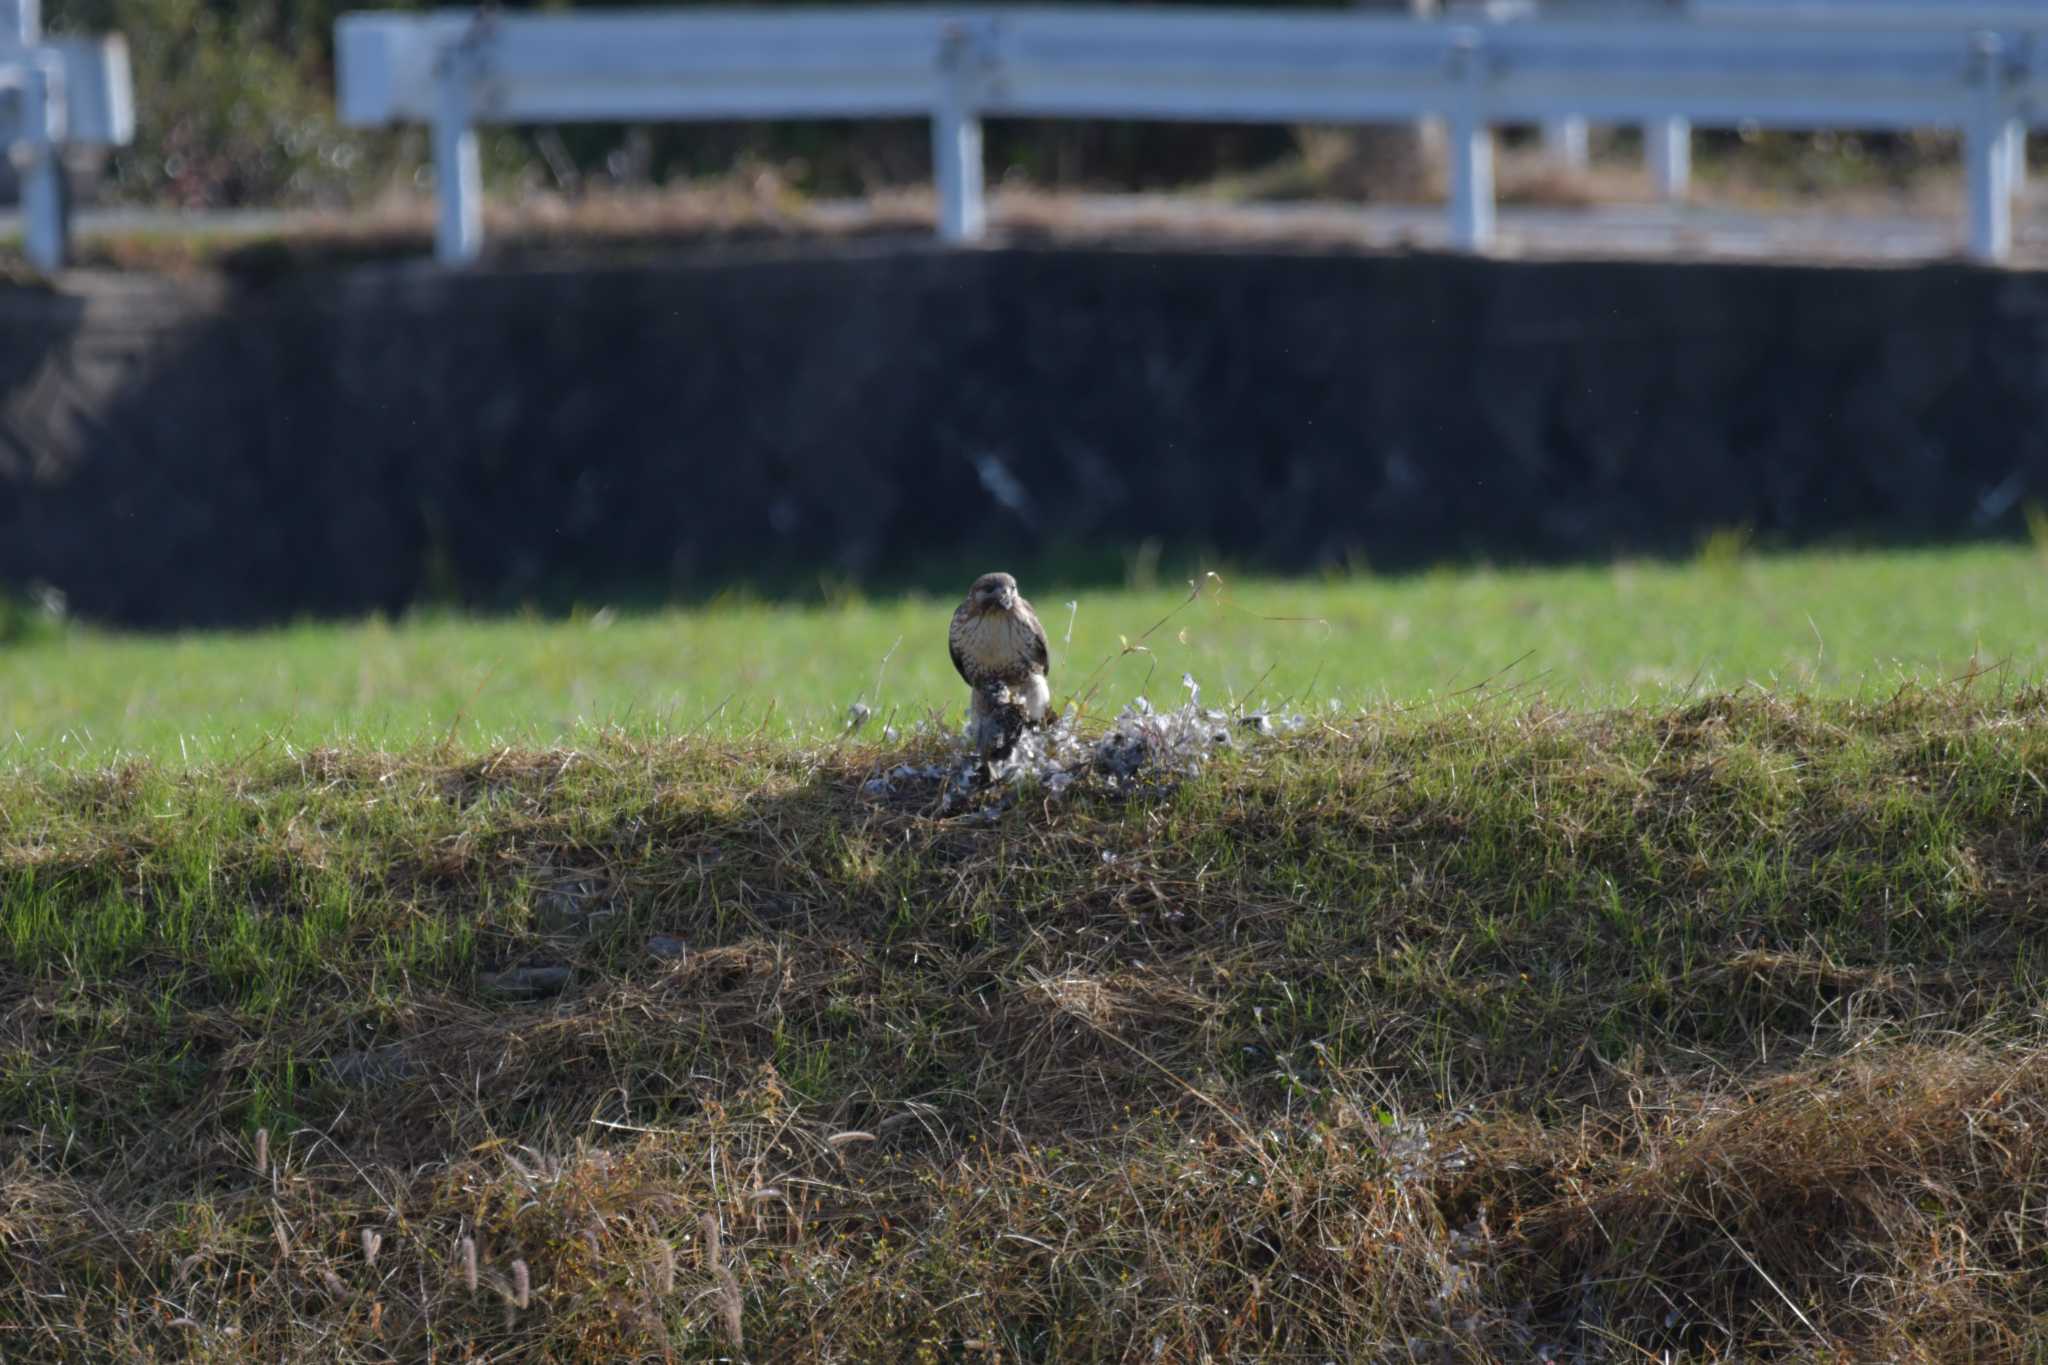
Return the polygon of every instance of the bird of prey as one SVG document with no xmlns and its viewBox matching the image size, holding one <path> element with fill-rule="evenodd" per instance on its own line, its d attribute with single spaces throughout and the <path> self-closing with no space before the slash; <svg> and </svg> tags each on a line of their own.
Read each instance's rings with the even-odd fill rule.
<svg viewBox="0 0 2048 1365">
<path fill-rule="evenodd" d="M 990 573 L 977 578 L 951 619 L 948 648 L 956 668 L 971 689 L 969 706 L 972 731 L 986 758 L 1007 758 L 1023 725 L 1044 726 L 1052 721 L 1047 638 L 1029 602 L 1020 595 L 1015 579 L 1007 573 Z"/>
</svg>

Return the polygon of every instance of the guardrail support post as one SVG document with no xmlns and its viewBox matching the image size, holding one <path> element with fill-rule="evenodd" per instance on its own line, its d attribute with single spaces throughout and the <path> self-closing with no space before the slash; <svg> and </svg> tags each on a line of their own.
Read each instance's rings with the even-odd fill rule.
<svg viewBox="0 0 2048 1365">
<path fill-rule="evenodd" d="M 981 120 L 949 101 L 935 111 L 932 127 L 935 181 L 938 204 L 940 238 L 948 242 L 967 242 L 981 238 L 985 225 L 983 154 Z"/>
<path fill-rule="evenodd" d="M 1983 263 L 2003 262 L 2010 255 L 2012 220 L 2013 123 L 2002 97 L 2003 42 L 1997 33 L 1981 32 L 1972 36 L 1971 79 L 1976 88 L 1975 104 L 1964 132 L 1969 224 L 1969 254 Z"/>
<path fill-rule="evenodd" d="M 1452 241 L 1459 250 L 1484 251 L 1494 243 L 1495 208 L 1492 128 L 1469 113 L 1461 112 L 1450 117 Z"/>
<path fill-rule="evenodd" d="M 979 240 L 985 231 L 984 161 L 982 127 L 969 99 L 967 64 L 973 54 L 970 37 L 964 31 L 954 30 L 944 36 L 939 58 L 940 88 L 932 119 L 934 186 L 938 209 L 938 230 L 941 241 L 957 243 Z"/>
<path fill-rule="evenodd" d="M 1446 119 L 1451 162 L 1450 178 L 1451 240 L 1455 249 L 1477 252 L 1486 250 L 1493 244 L 1495 227 L 1494 144 L 1492 127 L 1485 120 L 1479 94 L 1485 79 L 1485 56 L 1478 31 L 1466 28 L 1455 33 L 1450 56 L 1452 73 L 1465 89 Z"/>
<path fill-rule="evenodd" d="M 1688 119 L 1679 116 L 1654 120 L 1645 126 L 1643 131 L 1653 182 L 1659 197 L 1667 201 L 1684 199 L 1689 191 L 1691 163 L 1691 125 Z"/>
<path fill-rule="evenodd" d="M 58 149 L 46 142 L 32 148 L 26 166 L 21 169 L 20 193 L 24 235 L 23 242 L 25 257 L 36 270 L 49 274 L 63 268 L 68 258 L 68 217 L 65 200 L 64 173 Z"/>
<path fill-rule="evenodd" d="M 1548 155 L 1559 164 L 1574 170 L 1584 169 L 1589 163 L 1589 136 L 1587 119 L 1577 116 L 1546 120 L 1542 126 L 1543 144 Z"/>
<path fill-rule="evenodd" d="M 2009 189 L 2010 152 L 2006 133 L 1998 125 L 1979 119 L 1972 122 L 1965 132 L 1965 153 L 1969 207 L 1969 252 L 1977 261 L 2000 262 L 2008 257 L 2011 245 L 2011 200 Z"/>
<path fill-rule="evenodd" d="M 60 269 L 66 264 L 68 240 L 68 217 L 61 149 L 58 142 L 62 129 L 51 124 L 61 118 L 56 109 L 49 71 L 33 64 L 21 89 L 22 109 L 32 131 L 25 148 L 26 160 L 18 162 L 25 256 L 33 267 L 47 274 Z"/>
<path fill-rule="evenodd" d="M 460 264 L 474 261 L 480 253 L 482 238 L 482 190 L 478 138 L 471 121 L 469 78 L 465 65 L 457 55 L 449 53 L 437 78 L 437 107 L 432 136 L 438 212 L 436 232 L 436 256 L 443 264 Z"/>
<path fill-rule="evenodd" d="M 41 40 L 40 0 L 0 0 L 0 44 L 11 43 L 25 49 L 36 46 Z"/>
</svg>

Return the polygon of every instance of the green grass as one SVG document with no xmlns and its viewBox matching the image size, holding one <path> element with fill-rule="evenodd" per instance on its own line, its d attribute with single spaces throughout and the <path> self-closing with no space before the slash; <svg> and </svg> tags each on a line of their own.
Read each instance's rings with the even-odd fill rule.
<svg viewBox="0 0 2048 1365">
<path fill-rule="evenodd" d="M 1025 583 L 1051 635 L 1059 695 L 1092 690 L 1092 705 L 1119 704 L 1147 684 L 1156 701 L 1178 696 L 1180 674 L 1191 671 L 1209 695 L 1353 707 L 1439 696 L 1484 682 L 1532 688 L 1567 703 L 1664 702 L 1688 693 L 1757 684 L 1858 695 L 2001 663 L 2012 677 L 2037 676 L 2048 661 L 2048 568 L 2024 548 L 1749 558 L 1722 548 L 1689 565 L 1640 564 L 1538 573 L 1449 572 L 1409 579 L 1221 584 L 1148 636 L 1144 633 L 1186 600 L 1186 590 L 1073 592 L 1056 583 Z M 554 744 L 609 726 L 646 737 L 696 731 L 813 739 L 835 733 L 856 698 L 900 719 L 959 712 L 962 696 L 941 641 L 955 593 L 940 596 L 808 608 L 738 603 L 692 612 L 584 616 L 565 622 L 423 618 L 391 624 L 301 626 L 279 633 L 137 637 L 70 631 L 47 643 L 0 650 L 0 761 L 98 761 L 127 752 L 192 761 L 231 757 L 270 739 L 307 747 L 341 740 L 391 747 L 443 736 L 475 748 L 494 743 Z M 1142 638 L 1148 653 L 1119 652 Z"/>
<path fill-rule="evenodd" d="M 1299 733 L 1230 748 L 1200 775 L 1123 797 L 1090 780 L 949 816 L 927 788 L 876 798 L 867 778 L 941 755 L 941 736 L 825 738 L 899 634 L 883 697 L 949 699 L 932 602 L 806 615 L 751 608 L 611 624 L 434 623 L 227 639 L 224 650 L 69 632 L 7 655 L 10 676 L 70 677 L 99 749 L 153 753 L 101 764 L 21 744 L 0 797 L 0 1358 L 258 1360 L 1236 1361 L 1586 1359 L 2011 1361 L 2048 1353 L 2048 979 L 2039 942 L 2048 877 L 2048 705 L 2032 636 L 2038 560 L 1988 551 L 1235 589 L 1236 612 L 1198 602 L 1150 637 L 1170 696 L 1185 665 L 1214 690 L 1249 687 L 1273 661 L 1346 703 Z M 253 693 L 369 668 L 385 698 L 359 710 L 351 678 L 267 746 Z M 1096 652 L 1147 628 L 1174 599 L 1099 595 Z M 514 689 L 483 689 L 435 652 L 517 660 Z M 635 718 L 633 677 L 673 688 L 677 719 Z M 753 715 L 697 725 L 750 666 Z M 1149 661 L 1118 657 L 1097 702 L 1113 711 Z M 1533 647 L 1527 682 L 1464 690 Z M 1329 616 L 1318 638 L 1254 616 Z"/>
</svg>

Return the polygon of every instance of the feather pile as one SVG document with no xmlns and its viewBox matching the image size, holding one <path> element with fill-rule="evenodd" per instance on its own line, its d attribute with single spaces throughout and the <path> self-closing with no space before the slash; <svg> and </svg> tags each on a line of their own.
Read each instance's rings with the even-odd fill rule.
<svg viewBox="0 0 2048 1365">
<path fill-rule="evenodd" d="M 1034 783 L 1056 798 L 1084 781 L 1121 796 L 1166 789 L 1178 780 L 1195 775 L 1220 749 L 1301 730 L 1308 722 L 1299 713 L 1231 712 L 1203 706 L 1197 681 L 1184 674 L 1185 701 L 1171 710 L 1159 710 L 1142 694 L 1124 706 L 1105 733 L 1090 737 L 1077 733 L 1070 714 L 1044 729 L 1026 727 L 1016 707 L 992 706 L 984 723 L 953 736 L 947 762 L 899 765 L 863 783 L 863 794 L 875 800 L 918 799 L 941 793 L 944 812 L 969 811 L 968 818 L 992 820 L 1015 799 L 1018 790 Z M 993 791 L 1001 794 L 993 805 L 983 799 Z"/>
</svg>

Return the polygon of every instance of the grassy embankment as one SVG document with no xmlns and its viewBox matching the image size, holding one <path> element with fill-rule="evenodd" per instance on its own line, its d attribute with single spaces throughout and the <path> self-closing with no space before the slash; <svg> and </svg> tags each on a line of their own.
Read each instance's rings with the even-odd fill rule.
<svg viewBox="0 0 2048 1365">
<path fill-rule="evenodd" d="M 24 732 L 0 788 L 0 1080 L 0 1355 L 8 1359 L 494 1359 L 1021 1360 L 1620 1359 L 2029 1359 L 2048 1347 L 2048 1040 L 2038 948 L 2048 888 L 2048 698 L 2037 686 L 2038 561 L 2015 553 L 1244 590 L 1239 613 L 1195 606 L 1147 639 L 1175 680 L 1187 649 L 1212 692 L 1248 689 L 1277 655 L 1315 724 L 1221 754 L 1203 775 L 1126 798 L 1084 779 L 1057 798 L 1030 792 L 992 822 L 935 816 L 926 789 L 875 799 L 864 780 L 943 741 L 825 738 L 897 634 L 930 634 L 929 604 L 797 619 L 763 609 L 611 625 L 309 630 L 198 645 L 65 635 L 0 657 L 15 728 L 24 676 L 71 676 L 77 721 Z M 907 637 L 883 686 L 906 709 L 951 695 Z M 1081 606 L 1107 641 L 1145 630 L 1154 602 Z M 604 702 L 654 692 L 662 676 L 687 722 L 636 722 Z M 53 763 L 65 728 L 151 756 Z M 741 658 L 759 671 L 744 720 L 708 716 Z M 261 697 L 302 700 L 289 737 L 263 743 Z M 1131 654 L 1106 669 L 1105 697 L 1129 696 L 1149 659 Z M 363 670 L 395 699 L 382 718 L 358 705 Z M 176 737 L 206 725 L 205 761 L 180 762 Z M 637 639 L 647 673 L 603 681 Z M 1547 652 L 1485 687 L 1532 640 Z M 1251 616 L 1327 616 L 1328 632 Z"/>
</svg>

